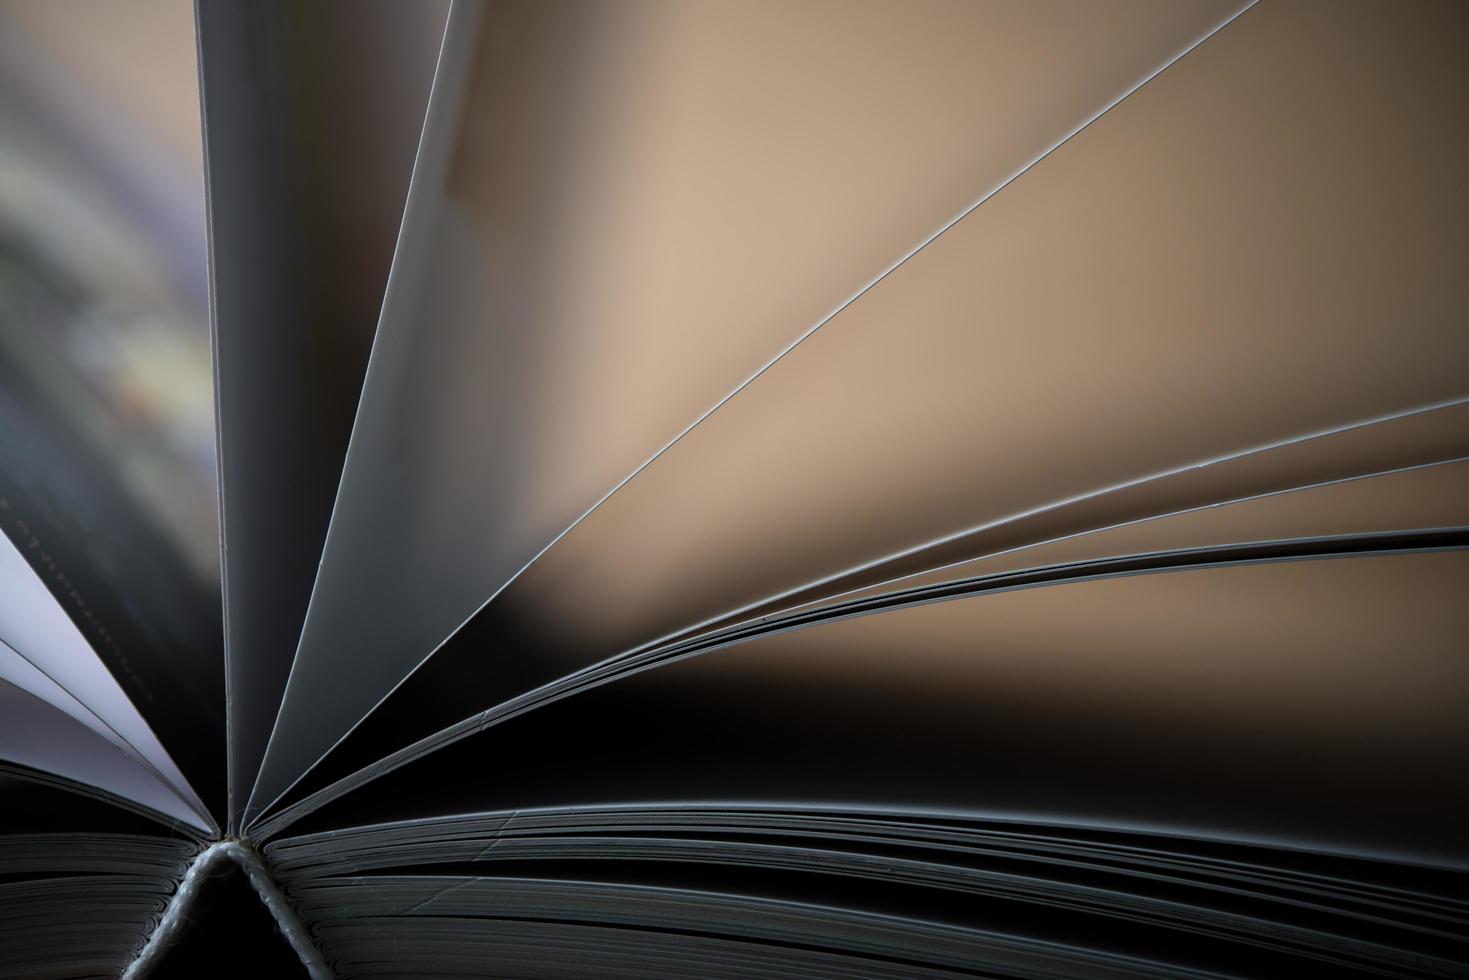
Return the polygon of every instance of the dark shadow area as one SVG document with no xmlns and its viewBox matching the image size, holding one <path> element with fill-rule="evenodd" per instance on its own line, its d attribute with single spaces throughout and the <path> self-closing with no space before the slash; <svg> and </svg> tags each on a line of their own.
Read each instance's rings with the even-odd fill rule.
<svg viewBox="0 0 1469 980">
<path fill-rule="evenodd" d="M 152 977 L 159 980 L 230 976 L 272 978 L 308 977 L 299 958 L 277 929 L 274 919 L 259 898 L 243 871 L 234 863 L 222 863 L 203 880 L 186 927 L 180 933 L 178 942 L 165 951 Z"/>
</svg>

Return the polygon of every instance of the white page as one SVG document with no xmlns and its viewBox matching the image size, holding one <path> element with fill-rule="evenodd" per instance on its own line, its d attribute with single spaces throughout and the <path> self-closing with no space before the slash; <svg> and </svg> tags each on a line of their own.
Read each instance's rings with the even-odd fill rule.
<svg viewBox="0 0 1469 980">
<path fill-rule="evenodd" d="M 1241 7 L 1240 3 L 1002 3 L 963 5 L 828 2 L 797 4 L 734 1 L 708 4 L 588 3 L 459 4 L 453 17 L 336 509 L 280 719 L 254 795 L 256 808 L 272 800 L 535 555 L 679 433 L 924 239 Z"/>
<path fill-rule="evenodd" d="M 23 690 L 71 717 L 146 766 L 146 761 L 124 740 L 109 728 L 89 709 L 7 643 L 0 639 L 0 680 Z"/>
<path fill-rule="evenodd" d="M 0 758 L 55 775 L 120 796 L 178 820 L 201 831 L 210 832 L 214 828 L 189 801 L 141 763 L 86 726 L 35 695 L 0 680 Z"/>
<path fill-rule="evenodd" d="M 193 810 L 192 822 L 199 822 L 206 809 L 148 725 L 72 621 L 9 538 L 0 533 L 0 638 L 25 660 L 71 696 L 142 757 Z"/>
</svg>

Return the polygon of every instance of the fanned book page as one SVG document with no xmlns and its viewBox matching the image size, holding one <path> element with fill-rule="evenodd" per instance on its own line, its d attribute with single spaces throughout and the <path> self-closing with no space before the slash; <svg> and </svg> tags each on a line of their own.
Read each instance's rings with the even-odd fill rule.
<svg viewBox="0 0 1469 980">
<path fill-rule="evenodd" d="M 1301 0 L 360 0 L 0 0 L 0 977 L 1050 978 L 1469 977 L 1469 135 L 1469 8 L 1444 3 Z"/>
</svg>

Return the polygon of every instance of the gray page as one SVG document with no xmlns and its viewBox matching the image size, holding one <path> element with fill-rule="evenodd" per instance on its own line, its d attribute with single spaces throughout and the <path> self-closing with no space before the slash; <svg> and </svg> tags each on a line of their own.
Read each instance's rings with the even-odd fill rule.
<svg viewBox="0 0 1469 980">
<path fill-rule="evenodd" d="M 446 12 L 446 2 L 321 4 L 203 0 L 198 9 L 209 196 L 213 307 L 225 552 L 226 644 L 233 819 L 253 782 L 291 663 L 325 534 L 398 227 Z"/>
<path fill-rule="evenodd" d="M 1241 6 L 1237 3 L 998 3 L 981 5 L 739 2 L 700 4 L 538 2 L 457 6 L 408 213 L 326 549 L 281 716 L 255 795 L 255 808 L 272 800 L 535 555 L 679 433 L 894 262 Z"/>
</svg>

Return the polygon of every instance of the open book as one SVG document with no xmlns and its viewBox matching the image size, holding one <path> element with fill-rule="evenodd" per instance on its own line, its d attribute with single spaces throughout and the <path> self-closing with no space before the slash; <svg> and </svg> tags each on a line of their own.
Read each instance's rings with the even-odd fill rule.
<svg viewBox="0 0 1469 980">
<path fill-rule="evenodd" d="M 15 0 L 0 11 L 0 563 L 0 976 L 681 977 L 1451 977 L 1469 969 L 1469 7 L 1411 2 L 563 0 L 50 4 Z"/>
</svg>

